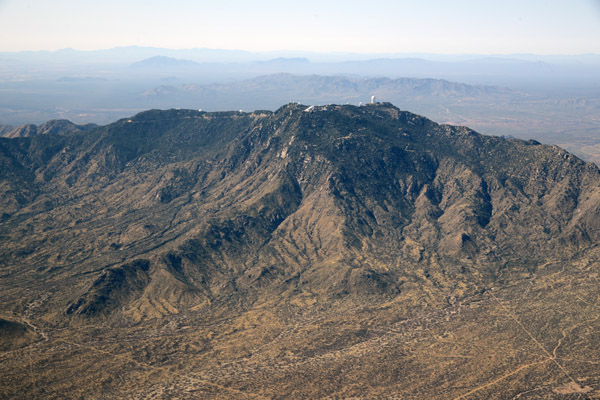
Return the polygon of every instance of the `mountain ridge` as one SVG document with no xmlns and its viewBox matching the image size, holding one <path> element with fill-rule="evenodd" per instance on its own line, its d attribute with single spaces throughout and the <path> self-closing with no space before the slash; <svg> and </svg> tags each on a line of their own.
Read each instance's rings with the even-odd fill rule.
<svg viewBox="0 0 600 400">
<path fill-rule="evenodd" d="M 419 100 L 423 97 L 427 98 L 439 96 L 447 98 L 459 98 L 463 99 L 475 96 L 482 98 L 496 96 L 518 95 L 518 92 L 494 86 L 478 85 L 470 85 L 439 79 L 395 78 L 356 78 L 340 76 L 298 75 L 286 73 L 277 73 L 228 84 L 197 85 L 188 84 L 177 87 L 165 85 L 145 91 L 140 95 L 150 99 L 155 96 L 166 95 L 204 95 L 213 96 L 212 100 L 222 92 L 241 97 L 259 88 L 267 93 L 284 90 L 280 97 L 302 97 L 303 102 L 313 100 L 312 96 L 322 96 L 323 91 L 330 92 L 329 98 L 333 101 L 336 97 L 338 101 L 347 100 L 357 104 L 357 99 L 367 98 L 369 94 L 385 97 L 389 97 L 391 93 L 401 93 L 405 99 Z M 197 101 L 201 103 L 208 100 L 200 96 Z"/>
<path fill-rule="evenodd" d="M 88 326 L 115 326 L 100 337 L 135 335 L 140 342 L 128 350 L 102 342 L 112 353 L 147 359 L 152 366 L 176 361 L 186 377 L 197 376 L 183 364 L 190 361 L 177 346 L 192 343 L 205 367 L 195 366 L 216 382 L 252 393 L 286 397 L 343 395 L 368 396 L 424 391 L 437 398 L 460 394 L 465 371 L 443 393 L 430 384 L 441 380 L 427 375 L 427 359 L 419 359 L 424 385 L 402 389 L 392 382 L 408 383 L 400 364 L 392 363 L 394 373 L 373 388 L 306 386 L 315 373 L 345 382 L 355 375 L 338 372 L 354 354 L 369 354 L 363 372 L 379 375 L 391 328 L 428 316 L 473 302 L 495 308 L 494 298 L 506 298 L 523 285 L 545 284 L 563 273 L 577 283 L 588 267 L 595 271 L 600 233 L 600 171 L 557 147 L 527 141 L 479 135 L 470 128 L 441 125 L 388 104 L 307 106 L 291 102 L 275 111 L 209 113 L 195 110 L 150 110 L 108 125 L 67 135 L 46 135 L 0 140 L 0 164 L 7 173 L 0 181 L 0 198 L 5 209 L 0 226 L 1 303 L 4 309 L 42 326 L 58 340 L 62 329 L 78 332 L 79 343 L 90 343 Z M 277 359 L 300 374 L 276 390 L 288 372 L 276 372 L 261 383 L 236 369 L 241 365 L 265 375 Z M 447 320 L 434 320 L 443 326 L 471 314 L 469 321 L 491 317 L 471 310 Z M 480 353 L 473 353 L 477 378 L 491 373 Z M 141 387 L 120 393 L 149 394 L 148 375 Z M 161 334 L 143 336 L 154 329 L 183 336 L 182 342 Z M 498 340 L 517 346 L 523 343 L 497 333 Z M 207 397 L 229 396 L 223 387 Z M 27 295 L 9 288 L 28 287 Z M 31 306 L 39 295 L 43 299 L 38 308 Z M 304 361 L 317 364 L 316 369 L 306 369 Z M 195 337 L 190 325 L 206 336 Z M 529 387 L 517 381 L 513 390 Z M 554 374 L 554 388 L 562 378 Z M 157 384 L 168 384 L 166 374 Z M 180 391 L 185 382 L 176 380 Z"/>
<path fill-rule="evenodd" d="M 144 69 L 145 68 L 165 68 L 170 67 L 183 68 L 181 67 L 190 68 L 199 66 L 199 64 L 193 61 L 185 59 L 178 59 L 173 57 L 163 56 L 154 56 L 149 58 L 136 62 L 130 65 L 130 68 Z"/>
<path fill-rule="evenodd" d="M 10 138 L 23 137 L 48 134 L 69 134 L 91 129 L 98 126 L 95 124 L 89 124 L 77 125 L 66 119 L 62 119 L 58 120 L 51 120 L 39 125 L 27 124 L 16 127 L 7 127 L 0 132 L 2 137 Z"/>
</svg>

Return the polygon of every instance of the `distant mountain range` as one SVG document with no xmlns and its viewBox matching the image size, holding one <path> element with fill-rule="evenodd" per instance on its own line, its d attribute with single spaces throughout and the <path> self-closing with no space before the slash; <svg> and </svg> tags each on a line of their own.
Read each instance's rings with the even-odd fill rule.
<svg viewBox="0 0 600 400">
<path fill-rule="evenodd" d="M 265 52 L 253 52 L 237 50 L 198 48 L 190 49 L 175 49 L 135 46 L 124 46 L 109 49 L 97 50 L 79 50 L 68 48 L 55 51 L 40 51 L 0 52 L 0 58 L 5 59 L 23 60 L 29 62 L 36 61 L 71 60 L 106 61 L 130 64 L 140 60 L 157 56 L 164 56 L 181 59 L 188 59 L 198 62 L 202 61 L 217 62 L 245 62 L 262 61 L 280 58 L 306 58 L 320 63 L 325 62 L 339 62 L 351 60 L 370 60 L 380 58 L 397 58 L 420 59 L 445 62 L 458 62 L 472 60 L 482 60 L 486 61 L 505 60 L 523 62 L 545 62 L 551 64 L 575 63 L 594 64 L 600 63 L 600 54 L 564 55 L 508 54 L 485 55 L 477 54 L 443 54 L 421 53 L 374 53 L 370 54 L 352 53 L 328 53 L 289 51 Z"/>
<path fill-rule="evenodd" d="M 498 87 L 478 85 L 470 85 L 443 80 L 433 79 L 400 78 L 396 79 L 384 78 L 355 78 L 342 76 L 296 75 L 282 73 L 257 77 L 252 79 L 225 84 L 200 85 L 192 84 L 185 84 L 178 87 L 162 86 L 145 91 L 140 95 L 147 100 L 161 102 L 162 105 L 184 101 L 210 105 L 211 109 L 234 99 L 240 104 L 254 97 L 262 99 L 264 108 L 272 108 L 272 104 L 280 103 L 285 100 L 295 100 L 309 104 L 320 103 L 369 102 L 371 95 L 396 102 L 420 101 L 436 99 L 441 102 L 450 100 L 477 101 L 493 100 L 498 101 L 528 97 L 515 91 Z"/>
<path fill-rule="evenodd" d="M 338 74 L 368 76 L 407 77 L 445 79 L 473 84 L 503 85 L 521 89 L 549 90 L 551 85 L 559 92 L 568 89 L 583 90 L 586 84 L 597 85 L 600 81 L 597 71 L 600 64 L 600 55 L 573 55 L 555 56 L 533 55 L 450 55 L 428 54 L 330 54 L 287 52 L 253 53 L 241 51 L 210 49 L 195 49 L 181 50 L 137 47 L 133 46 L 96 51 L 80 51 L 69 49 L 54 51 L 0 53 L 0 77 L 5 68 L 11 71 L 33 69 L 38 75 L 40 66 L 44 67 L 43 74 L 52 75 L 68 68 L 72 70 L 99 71 L 104 77 L 127 74 L 125 70 L 133 64 L 176 68 L 196 66 L 195 71 L 186 71 L 186 78 L 194 78 L 203 82 L 246 79 L 266 74 L 279 73 L 334 75 Z"/>
<path fill-rule="evenodd" d="M 199 64 L 195 62 L 188 60 L 183 60 L 170 57 L 162 56 L 156 56 L 150 58 L 139 61 L 131 65 L 132 68 L 165 68 L 192 67 L 199 66 Z"/>
</svg>

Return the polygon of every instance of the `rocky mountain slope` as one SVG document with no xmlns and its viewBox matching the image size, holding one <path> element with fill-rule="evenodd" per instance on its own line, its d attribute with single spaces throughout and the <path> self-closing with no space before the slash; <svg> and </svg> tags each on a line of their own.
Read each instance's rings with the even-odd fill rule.
<svg viewBox="0 0 600 400">
<path fill-rule="evenodd" d="M 534 142 L 483 136 L 467 128 L 438 124 L 387 104 L 309 107 L 293 103 L 274 111 L 208 113 L 189 110 L 148 111 L 91 131 L 0 140 L 0 201 L 3 206 L 0 227 L 0 328 L 19 338 L 3 343 L 0 366 L 4 397 L 76 397 L 82 395 L 147 398 L 350 398 L 574 398 L 600 395 L 600 376 L 598 372 L 598 248 L 600 232 L 600 173 L 595 165 L 585 163 L 563 150 Z"/>
<path fill-rule="evenodd" d="M 0 136 L 9 138 L 26 137 L 47 134 L 67 134 L 89 130 L 98 126 L 94 124 L 77 125 L 67 120 L 51 120 L 38 126 L 33 124 L 26 124 L 15 128 L 7 126 L 4 126 L 0 131 Z"/>
</svg>

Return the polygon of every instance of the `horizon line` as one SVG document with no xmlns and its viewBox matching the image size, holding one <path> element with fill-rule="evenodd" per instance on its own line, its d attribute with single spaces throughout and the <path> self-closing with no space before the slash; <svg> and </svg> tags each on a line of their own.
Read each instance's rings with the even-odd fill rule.
<svg viewBox="0 0 600 400">
<path fill-rule="evenodd" d="M 439 52 L 404 52 L 400 51 L 396 52 L 361 52 L 339 51 L 335 50 L 331 51 L 299 50 L 287 49 L 254 51 L 252 50 L 221 48 L 199 47 L 177 48 L 150 46 L 129 45 L 123 45 L 106 48 L 86 49 L 80 49 L 71 47 L 67 47 L 55 49 L 34 49 L 12 50 L 0 50 L 0 53 L 55 53 L 69 51 L 85 53 L 88 52 L 98 52 L 132 48 L 152 50 L 181 51 L 217 51 L 237 53 L 256 54 L 288 53 L 303 54 L 312 54 L 324 56 L 329 55 L 334 55 L 338 56 L 347 55 L 369 56 L 410 55 L 460 56 L 489 56 L 493 57 L 512 56 L 565 57 L 600 56 L 600 53 L 589 52 L 581 53 L 546 53 L 524 52 L 490 53 L 464 52 L 443 53 Z"/>
</svg>

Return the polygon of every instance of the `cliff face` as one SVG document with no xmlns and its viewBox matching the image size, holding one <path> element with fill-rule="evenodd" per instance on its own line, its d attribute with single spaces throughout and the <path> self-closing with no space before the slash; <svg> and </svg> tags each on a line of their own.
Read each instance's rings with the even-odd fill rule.
<svg viewBox="0 0 600 400">
<path fill-rule="evenodd" d="M 312 108 L 290 103 L 275 112 L 209 113 L 186 110 L 150 111 L 86 132 L 0 140 L 0 200 L 3 211 L 0 229 L 1 306 L 15 315 L 34 317 L 54 328 L 118 322 L 111 336 L 132 335 L 138 324 L 156 327 L 171 324 L 221 330 L 216 339 L 203 338 L 197 350 L 199 357 L 211 359 L 205 372 L 215 379 L 250 387 L 248 393 L 274 393 L 275 380 L 249 382 L 234 367 L 218 368 L 215 360 L 231 362 L 252 353 L 265 373 L 274 351 L 292 351 L 284 363 L 298 373 L 324 372 L 344 383 L 351 375 L 332 372 L 360 354 L 377 364 L 392 342 L 376 333 L 427 313 L 442 313 L 450 307 L 477 299 L 486 307 L 518 287 L 560 272 L 574 278 L 594 262 L 600 234 L 600 174 L 596 166 L 585 163 L 558 148 L 531 142 L 483 136 L 467 128 L 439 125 L 386 103 L 361 107 L 332 105 Z M 302 379 L 297 374 L 287 387 L 288 395 L 376 395 L 384 392 L 317 388 L 304 393 Z M 380 371 L 373 365 L 353 377 L 371 384 Z M 131 353 L 134 358 L 156 344 L 145 336 Z M 314 371 L 300 361 L 335 353 L 330 365 L 318 358 Z M 200 339 L 184 329 L 175 329 L 187 344 Z M 398 370 L 380 383 L 384 388 L 403 375 Z M 473 313 L 467 320 L 485 319 L 486 314 Z M 270 340 L 280 340 L 271 350 L 264 347 Z M 459 385 L 448 391 L 460 395 Z M 420 360 L 425 375 L 428 364 Z M 506 332 L 499 328 L 499 341 Z"/>
</svg>

